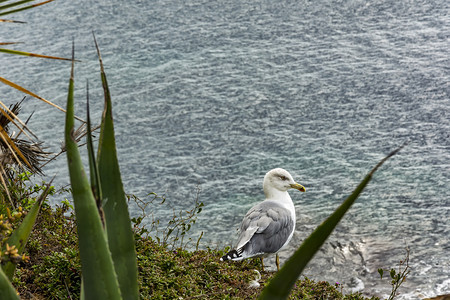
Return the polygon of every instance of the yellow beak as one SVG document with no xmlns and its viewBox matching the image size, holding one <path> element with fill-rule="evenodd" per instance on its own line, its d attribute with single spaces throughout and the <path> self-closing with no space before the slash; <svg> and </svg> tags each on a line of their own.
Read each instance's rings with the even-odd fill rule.
<svg viewBox="0 0 450 300">
<path fill-rule="evenodd" d="M 290 187 L 296 189 L 302 192 L 305 192 L 306 191 L 305 187 L 300 184 L 297 183 L 289 185 L 292 186 Z"/>
</svg>

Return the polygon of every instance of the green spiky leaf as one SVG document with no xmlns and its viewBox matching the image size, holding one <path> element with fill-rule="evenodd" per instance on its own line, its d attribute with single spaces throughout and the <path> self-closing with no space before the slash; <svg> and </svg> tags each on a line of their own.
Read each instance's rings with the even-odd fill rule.
<svg viewBox="0 0 450 300">
<path fill-rule="evenodd" d="M 65 138 L 70 178 L 75 209 L 77 228 L 79 239 L 80 256 L 82 265 L 83 287 L 83 291 L 86 299 L 121 299 L 120 291 L 113 263 L 106 238 L 97 209 L 96 203 L 83 167 L 78 148 L 73 136 L 74 128 L 74 101 L 73 97 L 74 85 L 73 74 L 74 64 L 72 61 L 72 68 L 68 94 L 65 133 Z"/>
<path fill-rule="evenodd" d="M 89 86 L 87 81 L 87 136 L 86 141 L 87 149 L 89 161 L 91 189 L 95 198 L 100 217 L 104 227 L 104 217 L 103 210 L 101 202 L 102 196 L 100 185 L 100 179 L 97 166 L 92 138 L 90 114 L 89 103 Z"/>
<path fill-rule="evenodd" d="M 5 300 L 20 300 L 19 296 L 18 296 L 16 291 L 1 268 L 0 269 L 0 299 Z"/>
<path fill-rule="evenodd" d="M 11 235 L 5 245 L 14 246 L 18 249 L 18 253 L 22 254 L 32 230 L 35 223 L 41 207 L 49 192 L 51 184 L 53 179 L 46 185 L 46 189 L 43 191 L 38 199 L 26 216 L 20 225 Z M 15 264 L 9 262 L 2 266 L 4 273 L 11 280 L 12 280 L 16 266 Z"/>
<path fill-rule="evenodd" d="M 102 191 L 102 201 L 108 237 L 108 241 L 118 278 L 121 291 L 124 299 L 139 299 L 138 275 L 134 237 L 128 210 L 128 207 L 119 168 L 115 143 L 111 98 L 107 81 L 98 45 L 95 40 L 99 59 L 101 71 L 101 78 L 104 91 L 105 101 L 99 142 L 98 157 L 98 166 L 100 177 L 100 184 Z"/>
</svg>

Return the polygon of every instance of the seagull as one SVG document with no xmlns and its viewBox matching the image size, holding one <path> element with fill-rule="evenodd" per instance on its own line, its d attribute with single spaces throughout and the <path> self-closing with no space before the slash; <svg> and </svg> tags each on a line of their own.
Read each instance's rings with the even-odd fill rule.
<svg viewBox="0 0 450 300">
<path fill-rule="evenodd" d="M 278 252 L 289 243 L 294 233 L 296 220 L 295 208 L 291 198 L 287 190 L 293 188 L 305 193 L 305 188 L 300 184 L 296 183 L 288 171 L 281 168 L 277 168 L 270 171 L 265 175 L 263 183 L 263 188 L 266 199 L 251 208 L 244 217 L 240 227 L 240 233 L 236 247 L 221 258 L 221 262 L 229 260 L 237 261 L 258 256 L 261 260 L 262 268 L 264 272 L 263 258 L 271 254 L 276 254 L 276 262 L 277 270 L 279 270 L 279 259 Z"/>
</svg>

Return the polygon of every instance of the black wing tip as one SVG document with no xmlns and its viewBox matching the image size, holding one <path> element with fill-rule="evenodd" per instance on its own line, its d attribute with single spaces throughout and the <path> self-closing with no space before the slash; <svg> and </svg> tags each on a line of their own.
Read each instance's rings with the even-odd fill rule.
<svg viewBox="0 0 450 300">
<path fill-rule="evenodd" d="M 219 259 L 222 261 L 224 261 L 236 259 L 241 257 L 242 252 L 240 253 L 236 250 L 232 250 Z"/>
</svg>

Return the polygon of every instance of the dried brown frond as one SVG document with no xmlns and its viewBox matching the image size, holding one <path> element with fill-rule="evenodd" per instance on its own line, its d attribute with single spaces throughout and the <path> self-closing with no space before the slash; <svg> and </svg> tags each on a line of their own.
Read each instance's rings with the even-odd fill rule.
<svg viewBox="0 0 450 300">
<path fill-rule="evenodd" d="M 73 137 L 76 142 L 79 143 L 83 137 L 87 135 L 87 130 L 86 123 L 84 123 L 78 127 L 73 133 Z M 65 152 L 66 150 L 66 146 L 64 142 L 62 142 L 61 145 L 61 152 Z M 96 125 L 98 126 L 94 126 L 91 128 L 91 132 L 93 132 L 101 127 L 101 125 Z"/>
<path fill-rule="evenodd" d="M 21 107 L 23 100 L 14 104 L 9 106 L 9 111 L 3 111 L 0 115 L 0 125 L 4 128 L 6 132 L 9 132 L 9 123 L 14 119 L 18 117 L 16 116 L 20 113 Z"/>
<path fill-rule="evenodd" d="M 18 139 L 13 140 L 32 167 L 30 168 L 26 165 L 25 165 L 28 170 L 32 173 L 42 174 L 42 168 L 41 170 L 42 163 L 46 160 L 50 153 L 45 151 L 42 146 L 43 142 L 31 142 L 26 140 Z"/>
<path fill-rule="evenodd" d="M 26 127 L 26 124 L 19 120 L 17 116 L 20 112 L 23 100 L 10 106 L 9 109 L 0 109 L 0 128 L 2 128 L 3 137 L 0 141 L 0 165 L 6 170 L 10 169 L 10 167 L 16 167 L 21 171 L 29 171 L 32 173 L 42 174 L 41 166 L 43 161 L 47 158 L 50 153 L 43 151 L 42 142 L 33 141 L 31 137 L 27 134 L 28 140 L 18 138 L 25 128 L 28 132 L 32 132 Z M 11 132 L 11 124 L 13 124 L 18 131 L 18 133 Z"/>
</svg>

